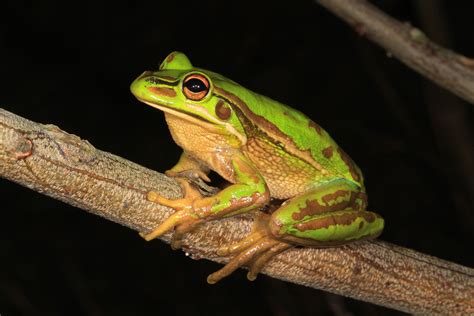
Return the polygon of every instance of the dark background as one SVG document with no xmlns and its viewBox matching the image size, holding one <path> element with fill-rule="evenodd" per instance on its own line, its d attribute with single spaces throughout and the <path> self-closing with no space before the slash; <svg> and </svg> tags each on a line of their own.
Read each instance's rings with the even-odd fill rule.
<svg viewBox="0 0 474 316">
<path fill-rule="evenodd" d="M 180 151 L 170 137 L 162 113 L 136 101 L 129 91 L 129 84 L 144 70 L 157 68 L 162 59 L 173 50 L 185 51 L 194 65 L 221 73 L 251 89 L 288 104 L 306 113 L 328 131 L 359 165 L 365 173 L 371 209 L 382 214 L 387 222 L 383 240 L 472 267 L 473 184 L 472 106 L 427 81 L 353 31 L 350 27 L 312 1 L 167 1 L 115 2 L 41 0 L 33 1 L 3 0 L 0 6 L 0 105 L 6 109 L 34 121 L 54 124 L 89 141 L 95 146 L 156 170 L 164 171 L 177 161 Z M 206 260 L 194 261 L 158 242 L 146 243 L 133 231 L 4 180 L 0 180 L 1 207 L 0 232 L 0 314 L 5 315 L 137 315 L 169 313 L 179 315 L 357 315 L 400 314 L 388 309 L 260 276 L 255 282 L 247 282 L 244 271 L 239 271 L 219 284 L 211 286 L 205 282 L 207 275 L 220 267 Z M 373 2 L 394 17 L 423 28 L 432 38 L 468 56 L 474 56 L 472 1 L 415 1 L 388 0 Z"/>
</svg>

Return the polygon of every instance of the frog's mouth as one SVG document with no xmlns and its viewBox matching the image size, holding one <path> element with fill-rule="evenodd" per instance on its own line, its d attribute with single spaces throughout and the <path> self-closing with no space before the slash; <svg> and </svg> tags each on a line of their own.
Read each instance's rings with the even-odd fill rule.
<svg viewBox="0 0 474 316">
<path fill-rule="evenodd" d="M 174 109 L 162 104 L 158 104 L 138 98 L 137 99 L 141 102 L 160 110 L 166 113 L 180 118 L 209 130 L 210 131 L 219 132 L 218 128 L 223 126 L 227 131 L 234 135 L 244 144 L 247 142 L 246 136 L 239 133 L 237 131 L 233 126 L 227 123 L 224 124 L 220 121 L 211 116 L 206 112 L 202 109 L 192 104 L 188 104 L 194 111 L 202 113 L 205 117 L 200 116 L 193 113 L 188 112 L 178 111 Z"/>
<path fill-rule="evenodd" d="M 192 123 L 198 124 L 199 125 L 204 126 L 210 129 L 215 129 L 219 122 L 214 119 L 215 118 L 210 117 L 208 118 L 200 116 L 190 112 L 179 111 L 162 104 L 158 104 L 154 103 L 138 98 L 139 101 L 164 112 L 186 120 Z M 187 105 L 193 107 L 193 110 L 203 113 L 203 115 L 208 116 L 203 110 L 192 105 Z"/>
</svg>

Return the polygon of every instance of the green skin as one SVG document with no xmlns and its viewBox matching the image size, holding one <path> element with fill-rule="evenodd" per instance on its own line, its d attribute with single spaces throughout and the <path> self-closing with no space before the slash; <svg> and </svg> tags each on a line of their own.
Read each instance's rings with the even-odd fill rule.
<svg viewBox="0 0 474 316">
<path fill-rule="evenodd" d="M 204 175 L 211 168 L 233 184 L 212 197 L 202 198 L 192 205 L 188 215 L 196 219 L 215 219 L 245 212 L 261 207 L 269 202 L 270 197 L 287 200 L 284 204 L 272 214 L 268 223 L 270 232 L 276 239 L 293 244 L 317 247 L 325 247 L 343 244 L 357 240 L 377 237 L 383 231 L 384 221 L 378 214 L 366 211 L 367 202 L 362 174 L 359 169 L 326 132 L 303 114 L 290 107 L 253 92 L 218 74 L 194 67 L 183 53 L 173 52 L 165 60 L 157 72 L 145 72 L 131 84 L 131 91 L 140 101 L 162 110 L 170 117 L 179 117 L 182 125 L 201 126 L 212 136 L 218 137 L 220 143 L 205 154 L 174 136 L 184 151 L 181 161 L 171 171 L 183 171 L 186 165 L 192 164 Z M 184 92 L 183 80 L 190 74 L 197 74 L 205 77 L 209 83 L 209 92 L 200 100 L 191 100 Z M 251 151 L 251 143 L 258 141 L 268 147 L 263 156 Z M 165 230 L 172 229 L 180 224 L 178 217 Z M 180 128 L 169 123 L 172 133 Z M 210 159 L 216 155 L 221 158 Z M 223 151 L 227 154 L 218 156 Z"/>
</svg>

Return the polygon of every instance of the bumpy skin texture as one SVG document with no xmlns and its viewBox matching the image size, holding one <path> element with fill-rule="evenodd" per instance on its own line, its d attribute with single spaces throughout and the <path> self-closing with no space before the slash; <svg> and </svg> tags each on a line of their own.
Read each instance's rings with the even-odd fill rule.
<svg viewBox="0 0 474 316">
<path fill-rule="evenodd" d="M 234 82 L 216 73 L 193 67 L 185 55 L 174 51 L 165 60 L 156 72 L 147 71 L 132 83 L 131 91 L 141 101 L 165 112 L 165 117 L 174 140 L 185 151 L 177 165 L 168 171 L 169 175 L 178 176 L 183 171 L 207 181 L 207 172 L 212 169 L 233 184 L 212 197 L 200 197 L 189 185 L 183 184 L 185 195 L 184 199 L 171 201 L 163 198 L 155 193 L 149 194 L 148 199 L 174 208 L 177 212 L 145 238 L 149 240 L 175 228 L 175 240 L 171 246 L 180 247 L 180 237 L 202 221 L 230 216 L 262 207 L 272 198 L 287 200 L 265 223 L 256 225 L 253 233 L 239 244 L 221 251 L 222 254 L 237 253 L 235 259 L 220 271 L 210 276 L 209 282 L 214 283 L 240 266 L 252 262 L 249 278 L 253 279 L 264 264 L 269 258 L 293 245 L 304 245 L 318 247 L 334 246 L 357 240 L 377 237 L 382 232 L 384 221 L 379 215 L 366 211 L 367 201 L 361 171 L 350 158 L 321 127 L 297 110 L 246 89 Z"/>
</svg>

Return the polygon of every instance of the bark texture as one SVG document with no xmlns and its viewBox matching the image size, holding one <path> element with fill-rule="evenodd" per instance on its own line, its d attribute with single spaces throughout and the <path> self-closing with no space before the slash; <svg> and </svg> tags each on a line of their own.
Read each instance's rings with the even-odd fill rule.
<svg viewBox="0 0 474 316">
<path fill-rule="evenodd" d="M 65 132 L 53 125 L 44 125 L 29 121 L 4 110 L 0 109 L 0 176 L 138 231 L 151 231 L 173 211 L 147 201 L 145 196 L 148 191 L 153 189 L 170 198 L 180 197 L 180 189 L 176 182 L 163 175 L 111 154 L 96 149 L 88 142 Z M 344 247 L 325 249 L 302 248 L 289 250 L 275 257 L 264 269 L 263 273 L 279 279 L 343 295 L 410 313 L 425 314 L 474 314 L 474 270 L 411 250 L 381 241 L 355 243 Z M 253 216 L 242 216 L 207 223 L 185 238 L 185 250 L 194 259 L 207 259 L 222 263 L 228 262 L 228 258 L 217 257 L 216 250 L 222 246 L 240 240 L 250 231 Z M 170 234 L 166 234 L 161 240 L 169 242 Z"/>
</svg>

